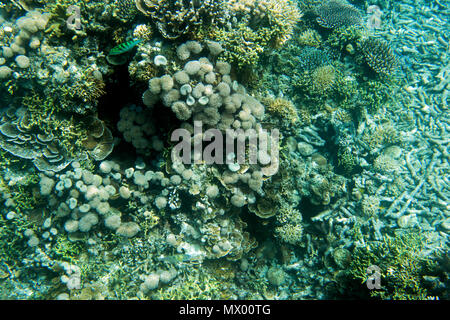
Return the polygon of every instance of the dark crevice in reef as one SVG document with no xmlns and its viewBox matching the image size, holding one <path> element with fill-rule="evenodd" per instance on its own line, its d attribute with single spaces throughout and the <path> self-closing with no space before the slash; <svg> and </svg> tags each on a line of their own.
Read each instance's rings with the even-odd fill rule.
<svg viewBox="0 0 450 320">
<path fill-rule="evenodd" d="M 118 156 L 123 160 L 134 159 L 138 156 L 133 145 L 125 141 L 116 126 L 120 119 L 120 112 L 123 107 L 127 105 L 133 105 L 140 106 L 144 111 L 147 107 L 142 104 L 142 93 L 146 90 L 145 86 L 135 85 L 130 85 L 130 80 L 128 70 L 128 65 L 115 67 L 115 72 L 106 82 L 105 95 L 101 98 L 97 107 L 98 113 L 98 118 L 104 121 L 113 134 L 113 136 L 121 139 L 120 143 L 115 146 L 113 153 Z M 156 130 L 155 134 L 164 142 L 164 146 L 168 148 L 170 141 L 170 135 L 173 130 L 180 127 L 181 123 L 171 111 L 171 110 L 158 102 L 152 109 L 151 121 L 155 124 Z M 154 151 L 149 158 L 154 158 L 162 153 Z"/>
<path fill-rule="evenodd" d="M 306 222 L 310 222 L 312 217 L 316 216 L 319 213 L 323 211 L 326 207 L 322 205 L 316 205 L 311 202 L 308 198 L 304 197 L 300 203 L 298 208 L 302 214 L 303 220 Z"/>
<path fill-rule="evenodd" d="M 108 123 L 117 123 L 120 119 L 119 113 L 121 108 L 128 103 L 133 96 L 133 89 L 129 85 L 129 78 L 127 65 L 116 68 L 115 72 L 110 79 L 106 80 L 106 94 L 101 98 L 97 107 L 98 113 L 98 117 Z M 112 130 L 116 130 L 116 128 L 109 128 Z"/>
<path fill-rule="evenodd" d="M 254 213 L 250 212 L 246 206 L 240 214 L 241 219 L 248 225 L 245 229 L 251 236 L 251 237 L 255 238 L 258 243 L 262 243 L 267 240 L 267 235 L 271 233 L 272 228 L 269 228 L 274 219 L 272 218 L 266 220 L 267 223 L 260 223 L 265 221 L 261 221 L 262 219 L 257 217 Z"/>
</svg>

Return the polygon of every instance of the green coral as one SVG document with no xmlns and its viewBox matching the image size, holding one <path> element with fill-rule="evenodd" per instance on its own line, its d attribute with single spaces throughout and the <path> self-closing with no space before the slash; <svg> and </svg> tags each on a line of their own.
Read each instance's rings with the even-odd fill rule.
<svg viewBox="0 0 450 320">
<path fill-rule="evenodd" d="M 55 242 L 52 246 L 49 255 L 53 257 L 57 260 L 73 263 L 77 262 L 82 251 L 84 246 L 79 242 L 71 242 L 67 237 L 67 235 L 59 234 Z"/>
<path fill-rule="evenodd" d="M 365 145 L 367 150 L 373 150 L 373 149 L 387 146 L 392 145 L 397 145 L 402 142 L 401 137 L 397 130 L 395 128 L 392 122 L 388 121 L 390 122 L 382 123 L 374 127 L 368 128 L 365 131 L 362 137 L 362 141 Z"/>
<path fill-rule="evenodd" d="M 162 300 L 204 300 L 219 299 L 226 300 L 230 299 L 233 295 L 230 289 L 231 289 L 232 285 L 222 279 L 218 279 L 209 272 L 205 272 L 202 268 L 193 267 L 188 270 L 190 271 L 178 276 L 177 282 L 167 287 L 162 287 L 152 294 L 150 296 L 151 299 Z"/>
<path fill-rule="evenodd" d="M 336 50 L 341 53 L 353 54 L 357 48 L 357 44 L 364 34 L 364 32 L 360 26 L 355 25 L 346 28 L 342 28 L 336 29 L 329 35 L 325 42 L 328 46 Z"/>
<path fill-rule="evenodd" d="M 302 244 L 303 234 L 302 215 L 300 211 L 287 204 L 281 203 L 280 208 L 276 215 L 276 218 L 278 226 L 275 229 L 275 235 L 283 242 L 295 245 Z"/>
<path fill-rule="evenodd" d="M 375 196 L 371 196 L 365 195 L 361 203 L 361 212 L 363 216 L 367 217 L 371 217 L 375 216 L 379 213 L 380 209 L 380 201 L 379 197 Z"/>
<path fill-rule="evenodd" d="M 256 66 L 260 60 L 260 56 L 269 45 L 271 38 L 271 33 L 269 29 L 265 28 L 256 31 L 247 26 L 247 24 L 242 22 L 230 30 L 216 28 L 202 31 L 198 34 L 205 33 L 205 37 L 221 43 L 226 50 L 223 54 L 224 59 L 238 68 L 243 69 Z"/>
<path fill-rule="evenodd" d="M 367 107 L 367 111 L 374 114 L 385 104 L 390 101 L 391 101 L 393 84 L 375 80 L 371 80 L 361 83 L 360 90 L 360 97 L 363 99 L 364 103 Z"/>
<path fill-rule="evenodd" d="M 50 96 L 43 98 L 38 94 L 34 93 L 34 94 L 24 97 L 21 104 L 29 110 L 29 119 L 31 127 L 36 127 L 48 134 L 53 134 L 53 136 L 58 137 L 57 142 L 60 147 L 67 152 L 69 156 L 74 157 L 79 154 L 79 151 L 83 149 L 82 141 L 87 138 L 87 134 L 82 122 L 72 116 L 71 117 L 61 116 L 64 111 L 56 100 Z"/>
<path fill-rule="evenodd" d="M 302 243 L 303 235 L 303 226 L 299 224 L 298 225 L 292 224 L 286 224 L 275 228 L 275 233 L 278 238 L 282 241 L 290 244 L 297 245 Z"/>
<path fill-rule="evenodd" d="M 348 147 L 340 147 L 337 154 L 338 160 L 338 165 L 343 169 L 346 174 L 350 173 L 354 170 L 357 165 L 357 159 L 356 157 L 351 151 Z"/>
<path fill-rule="evenodd" d="M 317 48 L 321 46 L 322 42 L 322 38 L 318 32 L 316 30 L 312 29 L 306 29 L 306 30 L 299 34 L 297 38 L 296 39 L 299 44 L 299 45 L 304 46 L 317 47 Z"/>
<path fill-rule="evenodd" d="M 367 38 L 359 41 L 358 43 L 359 49 L 364 57 L 365 61 L 370 67 L 373 71 L 382 76 L 390 76 L 394 72 L 396 68 L 398 63 L 397 58 L 393 50 L 387 42 L 383 40 L 376 38 Z"/>
<path fill-rule="evenodd" d="M 370 295 L 377 298 L 386 299 L 426 299 L 428 293 L 423 281 L 423 276 L 429 275 L 433 272 L 435 265 L 431 259 L 425 255 L 426 237 L 418 231 L 412 230 L 410 232 L 393 236 L 385 236 L 383 240 L 363 247 L 358 247 L 353 250 L 352 262 L 350 263 L 349 272 L 354 279 L 359 279 L 362 283 L 366 282 L 368 278 L 367 269 L 374 265 L 379 267 L 381 271 L 381 289 L 371 291 Z"/>
<path fill-rule="evenodd" d="M 8 220 L 2 215 L 0 215 L 0 261 L 2 265 L 2 269 L 6 265 L 8 267 L 9 273 L 19 269 L 22 263 L 22 259 L 26 254 L 28 247 L 27 242 L 28 238 L 24 236 L 25 230 L 30 229 L 35 231 L 36 227 L 27 219 L 27 217 L 19 212 L 16 212 L 16 215 L 14 219 Z"/>
</svg>

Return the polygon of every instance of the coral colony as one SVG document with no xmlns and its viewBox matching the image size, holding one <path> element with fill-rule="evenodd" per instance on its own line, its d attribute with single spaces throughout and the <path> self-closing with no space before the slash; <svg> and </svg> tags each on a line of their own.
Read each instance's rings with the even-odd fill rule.
<svg viewBox="0 0 450 320">
<path fill-rule="evenodd" d="M 250 0 L 100 0 L 82 1 L 70 0 L 0 0 L 0 299 L 253 299 L 448 299 L 450 210 L 449 155 L 450 119 L 448 110 L 450 73 L 448 7 L 442 1 Z"/>
</svg>

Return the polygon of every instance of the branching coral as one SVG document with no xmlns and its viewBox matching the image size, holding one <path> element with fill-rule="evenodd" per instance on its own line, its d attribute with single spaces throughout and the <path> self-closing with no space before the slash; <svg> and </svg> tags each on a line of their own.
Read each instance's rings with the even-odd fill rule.
<svg viewBox="0 0 450 320">
<path fill-rule="evenodd" d="M 102 79 L 98 79 L 92 76 L 88 76 L 84 81 L 79 82 L 74 85 L 73 91 L 74 95 L 80 98 L 84 102 L 97 103 L 99 98 L 103 96 L 106 92 L 105 91 L 105 84 Z"/>
<path fill-rule="evenodd" d="M 351 5 L 344 0 L 330 0 L 319 7 L 316 11 L 317 16 L 316 21 L 323 27 L 331 29 L 347 27 L 361 23 L 362 16 L 359 10 L 355 7 Z"/>
<path fill-rule="evenodd" d="M 48 101 L 42 102 L 41 108 L 37 113 L 35 109 L 35 101 L 29 107 L 29 111 L 23 108 L 7 110 L 2 116 L 0 130 L 0 147 L 4 150 L 19 158 L 24 159 L 31 160 L 36 167 L 42 171 L 52 171 L 57 172 L 67 167 L 74 158 L 80 159 L 84 158 L 79 149 L 78 150 L 77 139 L 82 135 L 78 127 L 72 121 L 64 120 L 59 120 L 50 114 L 42 115 L 42 111 L 48 103 Z"/>
<path fill-rule="evenodd" d="M 290 124 L 292 124 L 298 121 L 298 117 L 296 109 L 292 101 L 279 97 L 276 98 L 269 98 L 263 99 L 263 103 L 268 106 L 267 107 L 268 112 L 274 115 L 278 115 L 280 117 L 285 121 Z"/>
<path fill-rule="evenodd" d="M 295 25 L 300 21 L 302 14 L 299 10 L 295 1 L 287 0 L 282 1 L 268 0 L 262 0 L 258 1 L 259 11 L 268 17 L 269 24 L 272 29 L 275 47 L 281 47 L 286 41 L 290 39 L 293 33 Z"/>
<path fill-rule="evenodd" d="M 330 65 L 326 65 L 315 69 L 312 74 L 312 81 L 311 88 L 312 92 L 322 93 L 327 91 L 334 85 L 336 77 L 335 71 L 334 67 Z"/>
<path fill-rule="evenodd" d="M 327 53 L 322 50 L 312 47 L 307 47 L 302 50 L 298 56 L 299 62 L 298 68 L 303 71 L 311 71 L 322 66 L 330 64 L 331 61 Z"/>
<path fill-rule="evenodd" d="M 190 0 L 186 1 L 177 0 L 173 1 L 147 0 L 135 0 L 137 9 L 145 15 L 151 17 L 156 24 L 161 34 L 166 38 L 171 39 L 175 39 L 191 31 L 193 27 L 202 23 L 211 22 L 216 18 L 219 19 L 222 11 L 222 1 L 207 0 L 203 1 Z"/>
<path fill-rule="evenodd" d="M 240 23 L 230 30 L 224 29 L 215 29 L 209 30 L 205 36 L 205 38 L 213 39 L 222 43 L 227 50 L 223 53 L 225 59 L 240 69 L 251 66 L 255 66 L 259 61 L 260 56 L 268 45 L 270 38 L 269 30 L 265 29 L 260 30 L 260 32 L 255 31 L 250 28 L 244 23 Z"/>
<path fill-rule="evenodd" d="M 113 11 L 113 15 L 119 19 L 124 22 L 132 21 L 136 15 L 137 13 L 137 9 L 134 0 L 119 0 L 115 1 L 115 10 Z"/>
<path fill-rule="evenodd" d="M 258 63 L 261 56 L 271 48 L 278 48 L 285 44 L 292 36 L 296 25 L 300 20 L 302 15 L 295 2 L 288 0 L 281 1 L 267 0 L 251 0 L 245 1 L 237 0 L 231 2 L 229 5 L 230 14 L 233 16 L 231 28 L 227 27 L 216 27 L 210 28 L 202 26 L 203 29 L 196 35 L 200 39 L 211 39 L 220 42 L 226 50 L 223 54 L 229 63 L 234 63 L 238 68 L 253 67 Z"/>
<path fill-rule="evenodd" d="M 362 52 L 368 65 L 377 73 L 381 75 L 388 75 L 392 73 L 395 69 L 397 65 L 397 59 L 392 49 L 387 42 L 376 38 L 367 38 L 361 40 L 358 44 L 360 49 Z"/>
<path fill-rule="evenodd" d="M 297 38 L 298 43 L 303 46 L 319 47 L 322 41 L 320 34 L 315 30 L 311 29 L 306 29 L 308 30 L 303 31 Z"/>
<path fill-rule="evenodd" d="M 433 273 L 433 265 L 431 261 L 424 253 L 426 242 L 425 236 L 415 231 L 396 236 L 394 237 L 386 236 L 382 242 L 354 249 L 352 260 L 350 267 L 350 274 L 356 279 L 366 281 L 368 277 L 367 268 L 374 265 L 379 266 L 381 273 L 381 283 L 383 284 L 381 290 L 371 290 L 371 296 L 387 299 L 424 299 L 427 295 L 427 291 L 424 285 L 424 277 Z"/>
</svg>

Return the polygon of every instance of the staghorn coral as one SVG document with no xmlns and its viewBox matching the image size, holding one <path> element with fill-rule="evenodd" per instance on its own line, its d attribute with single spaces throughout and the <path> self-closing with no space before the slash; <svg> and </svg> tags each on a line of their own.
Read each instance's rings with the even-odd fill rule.
<svg viewBox="0 0 450 320">
<path fill-rule="evenodd" d="M 366 38 L 361 40 L 358 44 L 359 48 L 364 56 L 365 60 L 370 67 L 378 74 L 383 75 L 388 75 L 395 71 L 397 64 L 397 58 L 394 53 L 393 50 L 386 41 L 380 39 L 374 38 Z"/>
<path fill-rule="evenodd" d="M 191 31 L 194 26 L 204 23 L 210 22 L 221 16 L 222 8 L 222 1 L 207 0 L 203 1 L 183 1 L 179 0 L 171 1 L 149 0 L 135 0 L 137 9 L 146 16 L 150 16 L 157 26 L 161 34 L 168 39 L 175 39 Z"/>
<path fill-rule="evenodd" d="M 427 242 L 427 237 L 416 230 L 409 230 L 408 232 L 391 236 L 387 235 L 379 242 L 374 242 L 354 249 L 352 253 L 352 259 L 348 271 L 352 278 L 362 281 L 367 281 L 368 277 L 367 268 L 374 265 L 378 266 L 381 271 L 381 282 L 383 285 L 381 290 L 371 290 L 370 295 L 377 298 L 399 300 L 426 299 L 429 288 L 425 280 L 428 276 L 437 274 L 438 270 L 437 266 L 426 252 Z"/>
<path fill-rule="evenodd" d="M 326 28 L 330 29 L 343 28 L 351 26 L 360 24 L 362 19 L 362 15 L 358 9 L 344 0 L 330 0 L 317 8 L 316 11 L 317 16 L 316 20 L 319 25 Z"/>
<path fill-rule="evenodd" d="M 256 4 L 253 12 L 253 16 L 258 18 L 258 23 L 261 23 L 264 19 L 268 20 L 267 24 L 272 28 L 273 36 L 274 47 L 281 47 L 284 43 L 290 39 L 293 33 L 295 25 L 298 23 L 303 15 L 300 11 L 295 1 L 287 0 L 282 1 L 268 0 L 260 0 L 254 3 Z"/>
<path fill-rule="evenodd" d="M 298 43 L 303 46 L 319 47 L 321 45 L 322 39 L 320 35 L 316 30 L 312 29 L 308 29 L 304 31 L 297 37 L 297 39 Z"/>
<path fill-rule="evenodd" d="M 330 65 L 325 65 L 327 66 L 322 66 L 317 68 L 312 72 L 312 76 L 311 91 L 313 92 L 322 93 L 331 89 L 335 83 L 336 77 L 335 71 L 334 67 Z"/>
</svg>

